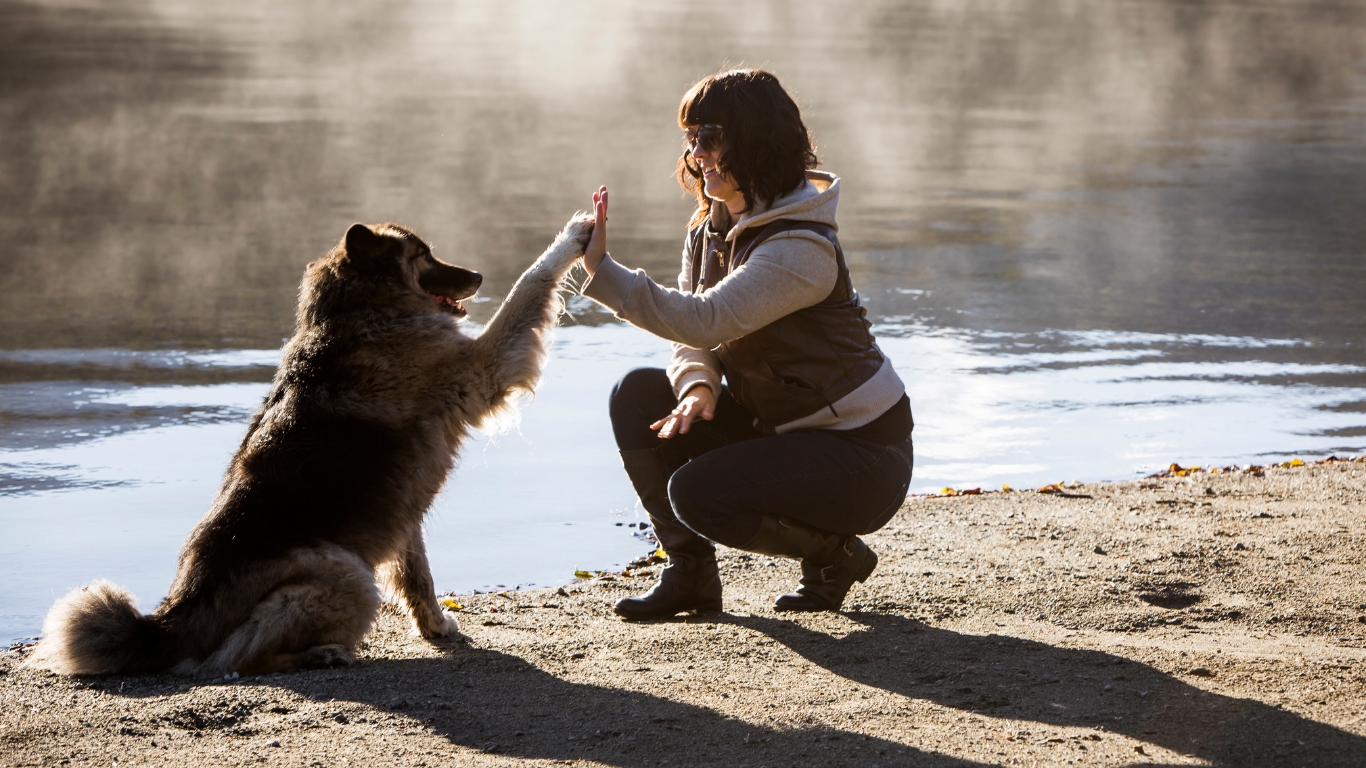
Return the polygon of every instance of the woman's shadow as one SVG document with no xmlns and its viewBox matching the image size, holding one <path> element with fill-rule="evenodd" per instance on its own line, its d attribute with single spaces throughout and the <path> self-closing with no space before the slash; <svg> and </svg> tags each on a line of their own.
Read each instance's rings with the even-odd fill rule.
<svg viewBox="0 0 1366 768">
<path fill-rule="evenodd" d="M 1095 650 L 1063 648 L 1023 639 L 995 635 L 975 636 L 936 628 L 896 615 L 857 612 L 844 615 L 863 627 L 838 639 L 782 619 L 762 617 L 735 618 L 734 622 L 763 633 L 817 665 L 850 680 L 896 694 L 991 717 L 1032 721 L 1051 726 L 1091 726 L 1224 766 L 1366 766 L 1366 738 L 1251 699 L 1235 698 L 1205 691 L 1140 662 Z"/>
<path fill-rule="evenodd" d="M 764 725 L 670 697 L 668 688 L 688 681 L 667 678 L 641 667 L 639 686 L 658 690 L 658 694 L 597 684 L 570 682 L 509 653 L 452 644 L 440 658 L 371 661 L 337 673 L 306 673 L 281 677 L 274 684 L 320 703 L 357 702 L 413 721 L 451 744 L 489 753 L 536 760 L 588 760 L 612 766 L 773 765 L 798 766 L 888 766 L 911 765 L 932 768 L 987 768 L 986 764 L 907 746 L 816 722 L 794 728 L 790 723 Z"/>
</svg>

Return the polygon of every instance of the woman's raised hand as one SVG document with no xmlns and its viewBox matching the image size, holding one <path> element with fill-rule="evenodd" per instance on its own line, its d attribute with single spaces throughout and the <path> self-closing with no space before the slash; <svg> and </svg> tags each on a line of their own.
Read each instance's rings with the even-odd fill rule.
<svg viewBox="0 0 1366 768">
<path fill-rule="evenodd" d="M 693 421 L 699 417 L 706 420 L 713 420 L 716 398 L 709 386 L 702 384 L 698 384 L 687 391 L 681 399 L 675 409 L 666 417 L 650 425 L 651 429 L 658 430 L 658 436 L 665 439 L 688 432 Z"/>
<path fill-rule="evenodd" d="M 594 274 L 597 268 L 607 253 L 607 234 L 606 230 L 608 197 L 607 187 L 603 186 L 593 195 L 595 223 L 592 235 L 583 257 L 584 265 L 590 275 Z"/>
</svg>

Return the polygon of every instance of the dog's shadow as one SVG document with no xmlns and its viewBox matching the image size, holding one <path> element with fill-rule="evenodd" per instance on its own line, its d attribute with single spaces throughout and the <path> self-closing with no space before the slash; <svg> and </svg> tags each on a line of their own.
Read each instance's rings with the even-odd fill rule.
<svg viewBox="0 0 1366 768">
<path fill-rule="evenodd" d="M 932 627 L 888 613 L 846 613 L 860 627 L 838 639 L 790 621 L 759 616 L 734 618 L 735 623 L 762 632 L 813 663 L 850 680 L 903 696 L 1000 719 L 1032 721 L 1047 726 L 1091 726 L 1223 766 L 1281 765 L 1366 766 L 1366 738 L 1257 701 L 1211 693 L 1140 662 L 1101 651 L 1059 647 L 1033 641 L 997 635 L 975 636 Z M 873 657 L 898 659 L 895 665 L 869 663 Z"/>
</svg>

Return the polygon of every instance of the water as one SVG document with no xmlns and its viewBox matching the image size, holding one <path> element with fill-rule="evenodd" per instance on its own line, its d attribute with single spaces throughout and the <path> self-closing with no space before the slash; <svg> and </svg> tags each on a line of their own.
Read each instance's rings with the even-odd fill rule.
<svg viewBox="0 0 1366 768">
<path fill-rule="evenodd" d="M 0 577 L 8 586 L 0 619 L 0 638 L 34 633 L 53 597 L 88 578 L 104 574 L 132 590 L 148 609 L 167 591 L 179 546 L 211 502 L 246 421 L 268 391 L 268 383 L 248 382 L 146 385 L 59 381 L 2 385 L 11 428 L 0 439 L 0 517 L 7 535 L 0 542 Z M 454 475 L 427 518 L 427 542 L 434 577 L 442 589 L 506 589 L 568 582 L 576 570 L 616 566 L 651 550 L 634 524 L 644 519 L 615 457 L 610 431 L 599 428 L 605 403 L 601 368 L 667 362 L 668 346 L 633 330 L 615 325 L 601 329 L 569 328 L 562 333 L 543 388 L 518 425 L 469 444 Z M 279 360 L 276 351 L 238 351 L 228 354 L 116 354 L 106 350 L 60 350 L 38 354 L 47 366 L 91 367 L 133 362 L 167 374 L 183 368 L 206 368 L 224 375 Z"/>
<path fill-rule="evenodd" d="M 613 189 L 613 256 L 671 282 L 690 206 L 669 177 L 680 144 L 673 114 L 687 84 L 726 61 L 768 65 L 801 100 L 826 168 L 844 178 L 840 238 L 885 348 L 909 385 L 918 424 L 915 491 L 1128 478 L 1174 462 L 1218 465 L 1366 451 L 1366 215 L 1366 8 L 1308 1 L 1276 7 L 1151 2 L 797 3 L 651 5 L 508 3 L 211 4 L 176 1 L 0 3 L 0 448 L 0 639 L 33 634 L 53 596 L 99 575 L 130 586 L 149 609 L 169 585 L 177 547 L 206 508 L 290 329 L 298 274 L 356 221 L 396 220 L 421 232 L 442 256 L 487 275 L 476 323 L 599 182 Z M 665 346 L 580 299 L 559 339 L 543 387 L 515 430 L 470 445 L 428 525 L 434 576 L 443 591 L 562 583 L 578 568 L 609 568 L 644 552 L 634 499 L 613 454 L 605 417 L 606 390 L 630 366 L 663 362 Z"/>
</svg>

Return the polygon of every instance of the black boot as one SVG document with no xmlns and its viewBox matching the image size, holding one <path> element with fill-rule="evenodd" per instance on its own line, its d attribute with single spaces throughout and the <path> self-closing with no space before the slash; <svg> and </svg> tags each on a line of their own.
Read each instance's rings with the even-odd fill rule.
<svg viewBox="0 0 1366 768">
<path fill-rule="evenodd" d="M 864 582 L 875 568 L 878 559 L 875 553 L 856 536 L 846 536 L 818 530 L 797 521 L 766 515 L 758 532 L 742 549 L 766 555 L 801 559 L 802 578 L 797 592 L 783 595 L 774 602 L 778 611 L 837 611 L 854 582 Z"/>
<path fill-rule="evenodd" d="M 673 469 L 656 448 L 621 452 L 623 464 L 650 518 L 656 536 L 670 563 L 661 573 L 659 582 L 647 593 L 639 597 L 621 599 L 615 604 L 614 611 L 625 618 L 633 620 L 660 619 L 691 611 L 718 612 L 722 609 L 722 590 L 713 544 L 678 521 L 674 515 L 667 494 L 667 484 Z"/>
<path fill-rule="evenodd" d="M 807 561 L 802 561 L 800 565 L 801 574 L 798 587 L 794 592 L 781 595 L 775 600 L 775 609 L 782 611 L 796 611 L 800 610 L 813 611 L 827 610 L 822 606 L 825 601 L 816 597 L 817 591 L 825 585 L 821 567 L 811 564 Z M 843 595 L 840 595 L 836 608 L 842 603 Z M 813 607 L 798 607 L 808 605 Z"/>
</svg>

